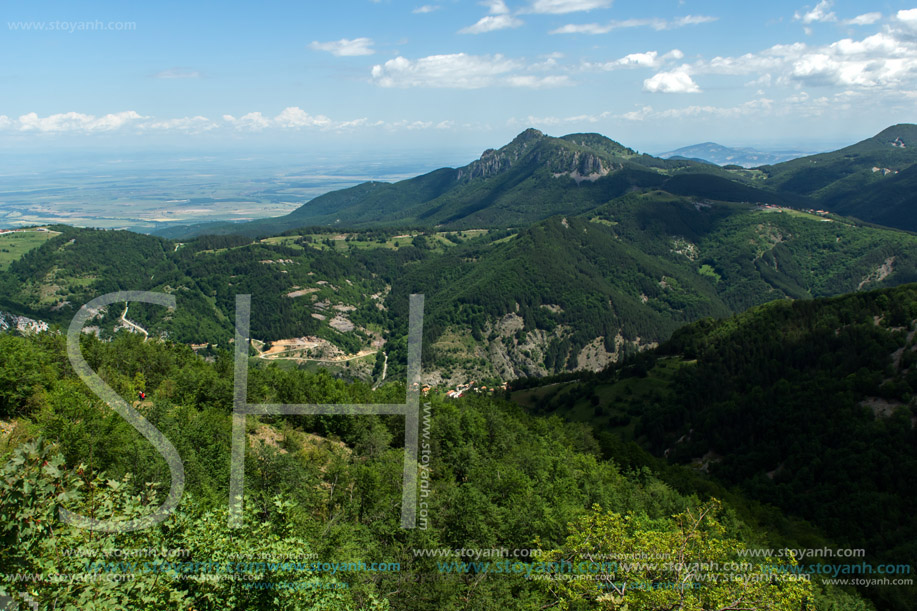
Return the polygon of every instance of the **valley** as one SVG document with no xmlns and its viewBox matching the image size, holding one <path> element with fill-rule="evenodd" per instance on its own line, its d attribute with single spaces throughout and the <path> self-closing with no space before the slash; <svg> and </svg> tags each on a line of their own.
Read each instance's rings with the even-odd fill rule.
<svg viewBox="0 0 917 611">
<path fill-rule="evenodd" d="M 337 553 L 315 533 L 336 530 L 416 576 L 439 572 L 441 591 L 423 592 L 420 583 L 349 576 L 362 601 L 428 598 L 432 609 L 451 599 L 465 578 L 396 549 L 429 536 L 449 546 L 498 543 L 539 548 L 551 558 L 582 552 L 582 541 L 562 524 L 578 519 L 582 529 L 627 528 L 594 505 L 623 508 L 650 525 L 625 535 L 642 550 L 652 537 L 676 537 L 668 516 L 709 512 L 725 522 L 732 556 L 749 547 L 865 547 L 868 562 L 907 565 L 917 537 L 904 518 L 914 493 L 905 484 L 914 465 L 917 238 L 903 216 L 895 228 L 841 214 L 831 205 L 845 189 L 863 189 L 855 175 L 878 181 L 906 175 L 912 126 L 896 126 L 847 151 L 747 170 L 650 157 L 593 133 L 553 138 L 531 129 L 470 164 L 394 183 L 372 181 L 320 196 L 286 216 L 241 223 L 169 227 L 160 235 L 53 224 L 0 233 L 0 414 L 3 424 L 0 447 L 29 459 L 77 465 L 88 456 L 111 477 L 169 478 L 155 454 L 136 439 L 136 431 L 85 393 L 63 360 L 62 332 L 82 304 L 113 290 L 142 290 L 174 295 L 174 311 L 138 303 L 116 304 L 95 312 L 80 344 L 105 381 L 123 396 L 148 393 L 142 410 L 175 439 L 202 508 L 225 496 L 231 422 L 235 297 L 252 294 L 251 341 L 248 353 L 252 400 L 277 403 L 390 403 L 404 398 L 409 295 L 425 295 L 421 364 L 416 390 L 429 408 L 436 468 L 428 483 L 436 493 L 433 534 L 407 534 L 390 545 L 405 426 L 392 416 L 250 416 L 246 425 L 256 475 L 245 491 L 269 525 L 296 523 L 317 551 Z M 809 597 L 842 609 L 911 609 L 912 587 L 842 589 L 816 581 L 786 586 L 787 596 Z M 533 581 L 489 578 L 475 600 L 485 605 L 522 595 L 544 607 L 559 596 L 587 608 L 600 592 L 558 593 Z M 200 542 L 221 531 L 195 517 L 181 536 Z M 57 439 L 55 459 L 31 431 Z M 850 169 L 858 163 L 893 168 L 888 174 Z M 27 568 L 40 554 L 6 559 Z M 847 508 L 830 501 L 840 497 L 857 499 Z"/>
</svg>

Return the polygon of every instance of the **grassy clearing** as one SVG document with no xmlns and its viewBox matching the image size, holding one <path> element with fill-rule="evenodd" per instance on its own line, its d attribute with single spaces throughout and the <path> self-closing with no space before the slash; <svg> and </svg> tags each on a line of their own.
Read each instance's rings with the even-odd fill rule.
<svg viewBox="0 0 917 611">
<path fill-rule="evenodd" d="M 51 238 L 59 234 L 59 232 L 49 231 L 25 230 L 16 231 L 16 232 L 0 234 L 0 271 L 4 271 L 8 269 L 11 263 L 19 259 L 27 252 L 38 247 Z"/>
</svg>

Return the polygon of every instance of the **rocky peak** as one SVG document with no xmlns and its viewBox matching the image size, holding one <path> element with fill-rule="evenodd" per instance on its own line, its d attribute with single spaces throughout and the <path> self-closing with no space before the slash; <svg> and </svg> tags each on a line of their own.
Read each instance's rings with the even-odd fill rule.
<svg viewBox="0 0 917 611">
<path fill-rule="evenodd" d="M 539 168 L 547 169 L 556 177 L 564 175 L 574 178 L 578 183 L 582 180 L 593 181 L 622 166 L 613 160 L 614 151 L 606 150 L 616 146 L 626 151 L 616 143 L 596 134 L 579 134 L 562 138 L 553 138 L 532 127 L 522 132 L 508 144 L 498 150 L 486 149 L 477 161 L 457 170 L 456 180 L 465 181 L 477 178 L 487 178 L 506 171 L 520 163 L 530 164 L 533 171 Z"/>
<path fill-rule="evenodd" d="M 544 133 L 534 128 L 527 128 L 513 139 L 509 146 L 516 146 L 525 145 L 545 138 L 546 136 Z"/>
</svg>

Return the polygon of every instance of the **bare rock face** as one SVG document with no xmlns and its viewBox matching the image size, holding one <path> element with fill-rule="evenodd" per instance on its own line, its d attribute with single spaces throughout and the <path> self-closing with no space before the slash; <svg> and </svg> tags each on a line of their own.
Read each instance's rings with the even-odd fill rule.
<svg viewBox="0 0 917 611">
<path fill-rule="evenodd" d="M 532 148 L 547 137 L 537 129 L 529 128 L 516 137 L 511 143 L 498 150 L 490 149 L 485 150 L 480 159 L 457 171 L 456 181 L 465 181 L 477 178 L 488 178 L 510 169 L 517 162 L 528 154 Z"/>
<path fill-rule="evenodd" d="M 7 331 L 11 329 L 23 334 L 39 333 L 48 331 L 49 327 L 47 322 L 16 315 L 0 312 L 0 332 Z"/>
<path fill-rule="evenodd" d="M 584 181 L 592 182 L 624 166 L 588 149 L 587 144 L 552 138 L 535 129 L 530 128 L 524 131 L 509 144 L 497 150 L 487 148 L 478 160 L 456 171 L 456 182 L 465 182 L 475 179 L 486 179 L 507 171 L 517 166 L 526 166 L 530 172 L 549 171 L 555 178 L 564 176 L 572 178 L 578 184 Z"/>
</svg>

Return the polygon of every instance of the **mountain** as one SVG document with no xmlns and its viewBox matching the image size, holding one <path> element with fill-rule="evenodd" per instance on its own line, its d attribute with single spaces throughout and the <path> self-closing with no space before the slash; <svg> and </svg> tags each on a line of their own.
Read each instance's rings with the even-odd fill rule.
<svg viewBox="0 0 917 611">
<path fill-rule="evenodd" d="M 605 432 L 599 440 L 620 451 L 619 436 L 635 442 L 667 462 L 694 467 L 698 474 L 816 525 L 844 547 L 866 549 L 866 562 L 911 564 L 917 556 L 917 524 L 910 518 L 917 499 L 912 475 L 917 469 L 917 283 L 904 286 L 820 300 L 776 301 L 723 320 L 705 320 L 683 327 L 659 347 L 581 381 L 520 390 L 512 396 L 538 413 L 558 414 L 588 423 Z M 869 588 L 878 608 L 915 609 L 914 585 Z"/>
<path fill-rule="evenodd" d="M 163 522 L 135 532 L 88 531 L 58 520 L 59 508 L 103 520 L 148 517 L 164 499 L 171 471 L 154 447 L 79 381 L 69 363 L 63 337 L 48 334 L 29 337 L 0 336 L 0 564 L 6 573 L 3 593 L 42 609 L 195 609 L 200 611 L 302 609 L 333 611 L 441 610 L 520 611 L 555 607 L 573 610 L 608 608 L 607 576 L 629 583 L 676 583 L 697 577 L 694 566 L 706 566 L 704 587 L 683 589 L 684 609 L 720 609 L 725 601 L 754 599 L 754 609 L 797 611 L 802 599 L 819 609 L 865 610 L 863 598 L 819 580 L 776 580 L 768 568 L 802 566 L 762 550 L 834 545 L 817 531 L 706 483 L 682 492 L 664 481 L 688 470 L 668 467 L 659 472 L 621 468 L 617 456 L 603 454 L 588 426 L 528 415 L 500 398 L 481 393 L 454 402 L 436 391 L 423 398 L 416 528 L 402 528 L 405 421 L 401 416 L 249 416 L 242 432 L 245 458 L 243 529 L 227 523 L 233 423 L 233 364 L 227 353 L 207 361 L 180 345 L 123 334 L 109 343 L 86 337 L 81 348 L 102 380 L 126 398 L 143 389 L 149 398 L 135 406 L 179 455 L 185 477 L 179 505 Z M 405 400 L 403 377 L 372 392 L 365 384 L 346 384 L 327 375 L 252 364 L 248 373 L 250 399 L 262 403 L 391 403 Z M 634 586 L 620 597 L 631 610 L 664 611 L 673 601 L 654 597 L 658 592 Z M 608 560 L 625 554 L 653 554 L 639 565 Z M 103 587 L 60 578 L 62 574 L 116 582 Z M 578 566 L 576 588 L 557 587 Z M 741 562 L 743 580 L 729 569 Z M 27 589 L 18 576 L 30 577 Z"/>
<path fill-rule="evenodd" d="M 353 228 L 386 225 L 441 227 L 456 229 L 484 227 L 515 227 L 532 223 L 557 214 L 577 214 L 596 208 L 614 198 L 635 190 L 664 189 L 680 194 L 729 200 L 786 204 L 802 203 L 804 199 L 761 190 L 744 177 L 706 164 L 685 160 L 666 160 L 637 152 L 599 134 L 573 134 L 557 138 L 548 136 L 535 129 L 528 129 L 499 150 L 489 149 L 476 161 L 457 169 L 445 168 L 394 184 L 371 182 L 319 196 L 286 216 L 236 225 L 216 224 L 170 229 L 159 232 L 162 236 L 185 238 L 206 233 L 237 233 L 249 235 L 268 235 L 304 226 L 327 225 Z"/>
<path fill-rule="evenodd" d="M 658 157 L 665 159 L 685 159 L 710 163 L 721 166 L 734 165 L 750 168 L 780 163 L 806 155 L 806 153 L 795 151 L 764 152 L 748 147 L 738 148 L 728 147 L 712 142 L 707 142 L 699 144 L 686 146 L 667 152 L 659 154 Z"/>
<path fill-rule="evenodd" d="M 425 381 L 446 384 L 477 378 L 497 382 L 522 376 L 541 376 L 580 369 L 597 370 L 666 339 L 680 326 L 702 317 L 722 317 L 774 299 L 819 297 L 917 281 L 917 236 L 843 219 L 784 208 L 696 198 L 649 190 L 623 195 L 579 215 L 560 215 L 514 230 L 439 231 L 432 229 L 383 228 L 345 231 L 317 227 L 259 239 L 237 236 L 210 236 L 183 243 L 123 232 L 54 228 L 61 233 L 17 259 L 0 276 L 0 309 L 39 320 L 66 324 L 80 304 L 113 290 L 155 290 L 176 294 L 179 308 L 172 314 L 139 304 L 112 310 L 95 325 L 104 336 L 128 321 L 185 343 L 226 345 L 233 334 L 235 293 L 254 294 L 252 335 L 271 346 L 266 358 L 282 357 L 295 362 L 321 361 L 352 377 L 377 379 L 386 363 L 393 376 L 403 365 L 408 296 L 414 292 L 425 293 Z M 669 178 L 669 189 L 691 191 L 693 173 Z"/>
<path fill-rule="evenodd" d="M 840 150 L 747 169 L 734 165 L 723 167 L 681 157 L 698 157 L 705 151 L 723 153 L 713 142 L 698 146 L 702 149 L 666 159 L 639 153 L 599 134 L 573 134 L 557 138 L 529 128 L 499 150 L 487 149 L 479 159 L 461 168 L 444 168 L 397 183 L 369 182 L 316 197 L 288 215 L 239 224 L 216 223 L 164 229 L 157 235 L 181 239 L 207 234 L 273 235 L 305 226 L 360 228 L 388 226 L 454 229 L 520 227 L 560 214 L 573 215 L 587 213 L 626 193 L 660 191 L 693 198 L 789 206 L 801 209 L 822 209 L 906 230 L 917 231 L 917 214 L 911 188 L 916 173 L 907 170 L 917 162 L 917 126 L 907 124 L 892 126 L 872 138 Z"/>
<path fill-rule="evenodd" d="M 888 128 L 873 137 L 837 151 L 805 157 L 760 169 L 767 175 L 766 187 L 784 193 L 808 197 L 817 206 L 833 212 L 912 231 L 917 231 L 917 192 L 914 188 L 917 175 L 917 124 L 900 124 Z"/>
</svg>

